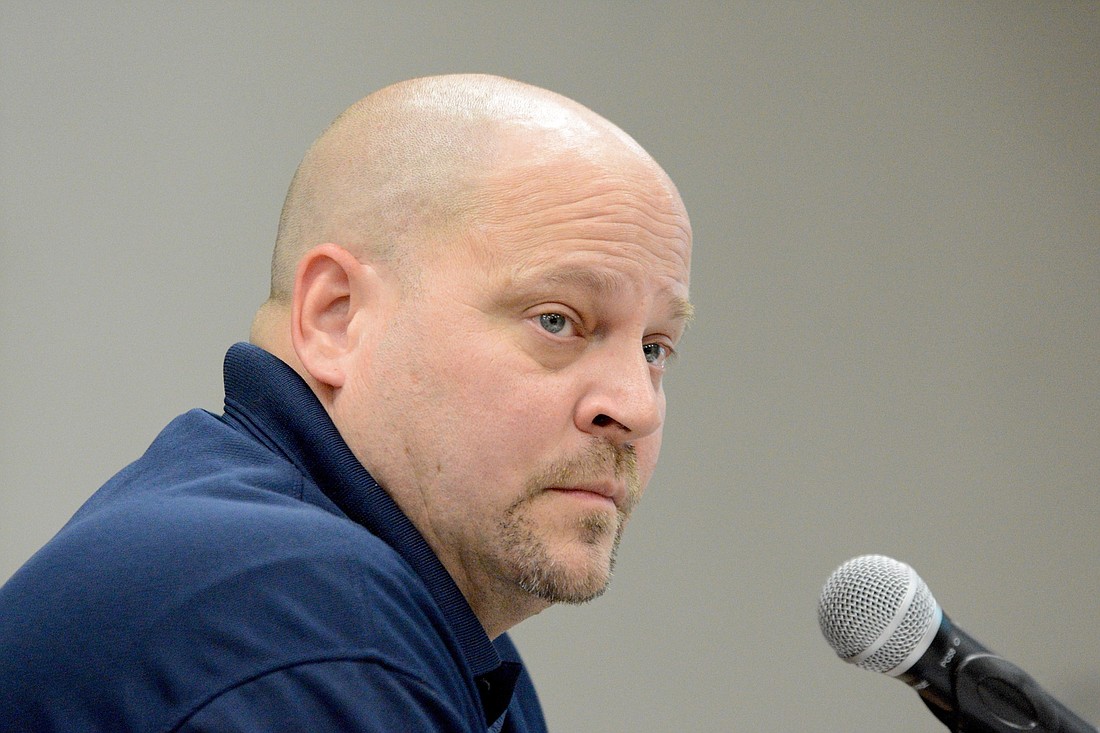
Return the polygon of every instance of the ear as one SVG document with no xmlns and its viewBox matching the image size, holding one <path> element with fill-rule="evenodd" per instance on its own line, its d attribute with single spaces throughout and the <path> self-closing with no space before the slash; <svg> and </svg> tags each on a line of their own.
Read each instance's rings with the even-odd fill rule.
<svg viewBox="0 0 1100 733">
<path fill-rule="evenodd" d="M 298 265 L 294 288 L 291 321 L 291 337 L 294 350 L 305 370 L 319 383 L 333 389 L 344 386 L 346 378 L 346 358 L 355 345 L 355 340 L 349 332 L 359 306 L 357 294 L 361 292 L 360 284 L 362 265 L 351 253 L 336 244 L 326 243 L 313 248 L 302 257 Z"/>
</svg>

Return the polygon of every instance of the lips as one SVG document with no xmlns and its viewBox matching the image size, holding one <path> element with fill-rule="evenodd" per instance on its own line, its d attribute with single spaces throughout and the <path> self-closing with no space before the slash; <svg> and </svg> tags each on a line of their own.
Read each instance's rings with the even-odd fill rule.
<svg viewBox="0 0 1100 733">
<path fill-rule="evenodd" d="M 597 483 L 590 483 L 574 486 L 548 487 L 549 490 L 564 492 L 573 492 L 586 493 L 610 499 L 618 509 L 622 509 L 625 503 L 627 493 L 624 485 L 617 482 L 599 482 Z"/>
</svg>

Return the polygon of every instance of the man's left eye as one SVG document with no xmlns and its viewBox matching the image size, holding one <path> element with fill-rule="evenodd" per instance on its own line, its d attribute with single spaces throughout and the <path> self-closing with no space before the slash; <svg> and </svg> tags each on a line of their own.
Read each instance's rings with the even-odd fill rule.
<svg viewBox="0 0 1100 733">
<path fill-rule="evenodd" d="M 648 363 L 660 367 L 664 366 L 671 354 L 671 349 L 659 343 L 647 343 L 643 345 L 643 352 Z"/>
</svg>

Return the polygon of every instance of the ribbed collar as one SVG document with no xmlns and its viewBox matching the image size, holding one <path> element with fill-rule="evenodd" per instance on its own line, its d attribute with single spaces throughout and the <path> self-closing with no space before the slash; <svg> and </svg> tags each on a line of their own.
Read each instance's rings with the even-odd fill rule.
<svg viewBox="0 0 1100 733">
<path fill-rule="evenodd" d="M 322 490 L 343 513 L 394 548 L 422 579 L 449 623 L 475 678 L 498 678 L 502 665 L 501 658 L 450 575 L 410 520 L 355 457 L 310 388 L 292 368 L 268 352 L 248 343 L 237 343 L 228 350 L 224 361 L 225 417 L 292 462 Z M 494 720 L 502 701 L 505 707 L 512 694 L 509 688 L 506 700 L 483 701 L 489 721 Z M 484 681 L 478 686 L 484 698 Z"/>
</svg>

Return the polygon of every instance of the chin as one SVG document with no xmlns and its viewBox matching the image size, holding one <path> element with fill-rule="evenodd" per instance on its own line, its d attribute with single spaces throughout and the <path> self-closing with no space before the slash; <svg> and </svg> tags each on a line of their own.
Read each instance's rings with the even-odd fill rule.
<svg viewBox="0 0 1100 733">
<path fill-rule="evenodd" d="M 581 568 L 546 565 L 536 568 L 530 568 L 520 577 L 519 584 L 528 593 L 550 604 L 567 604 L 578 605 L 594 600 L 603 594 L 609 585 L 611 576 L 610 565 L 600 568 Z"/>
<path fill-rule="evenodd" d="M 569 536 L 550 539 L 537 532 L 529 516 L 512 517 L 502 524 L 505 553 L 515 581 L 524 591 L 548 603 L 582 604 L 597 598 L 606 591 L 613 573 L 624 519 L 604 512 L 584 515 L 571 529 Z"/>
</svg>

